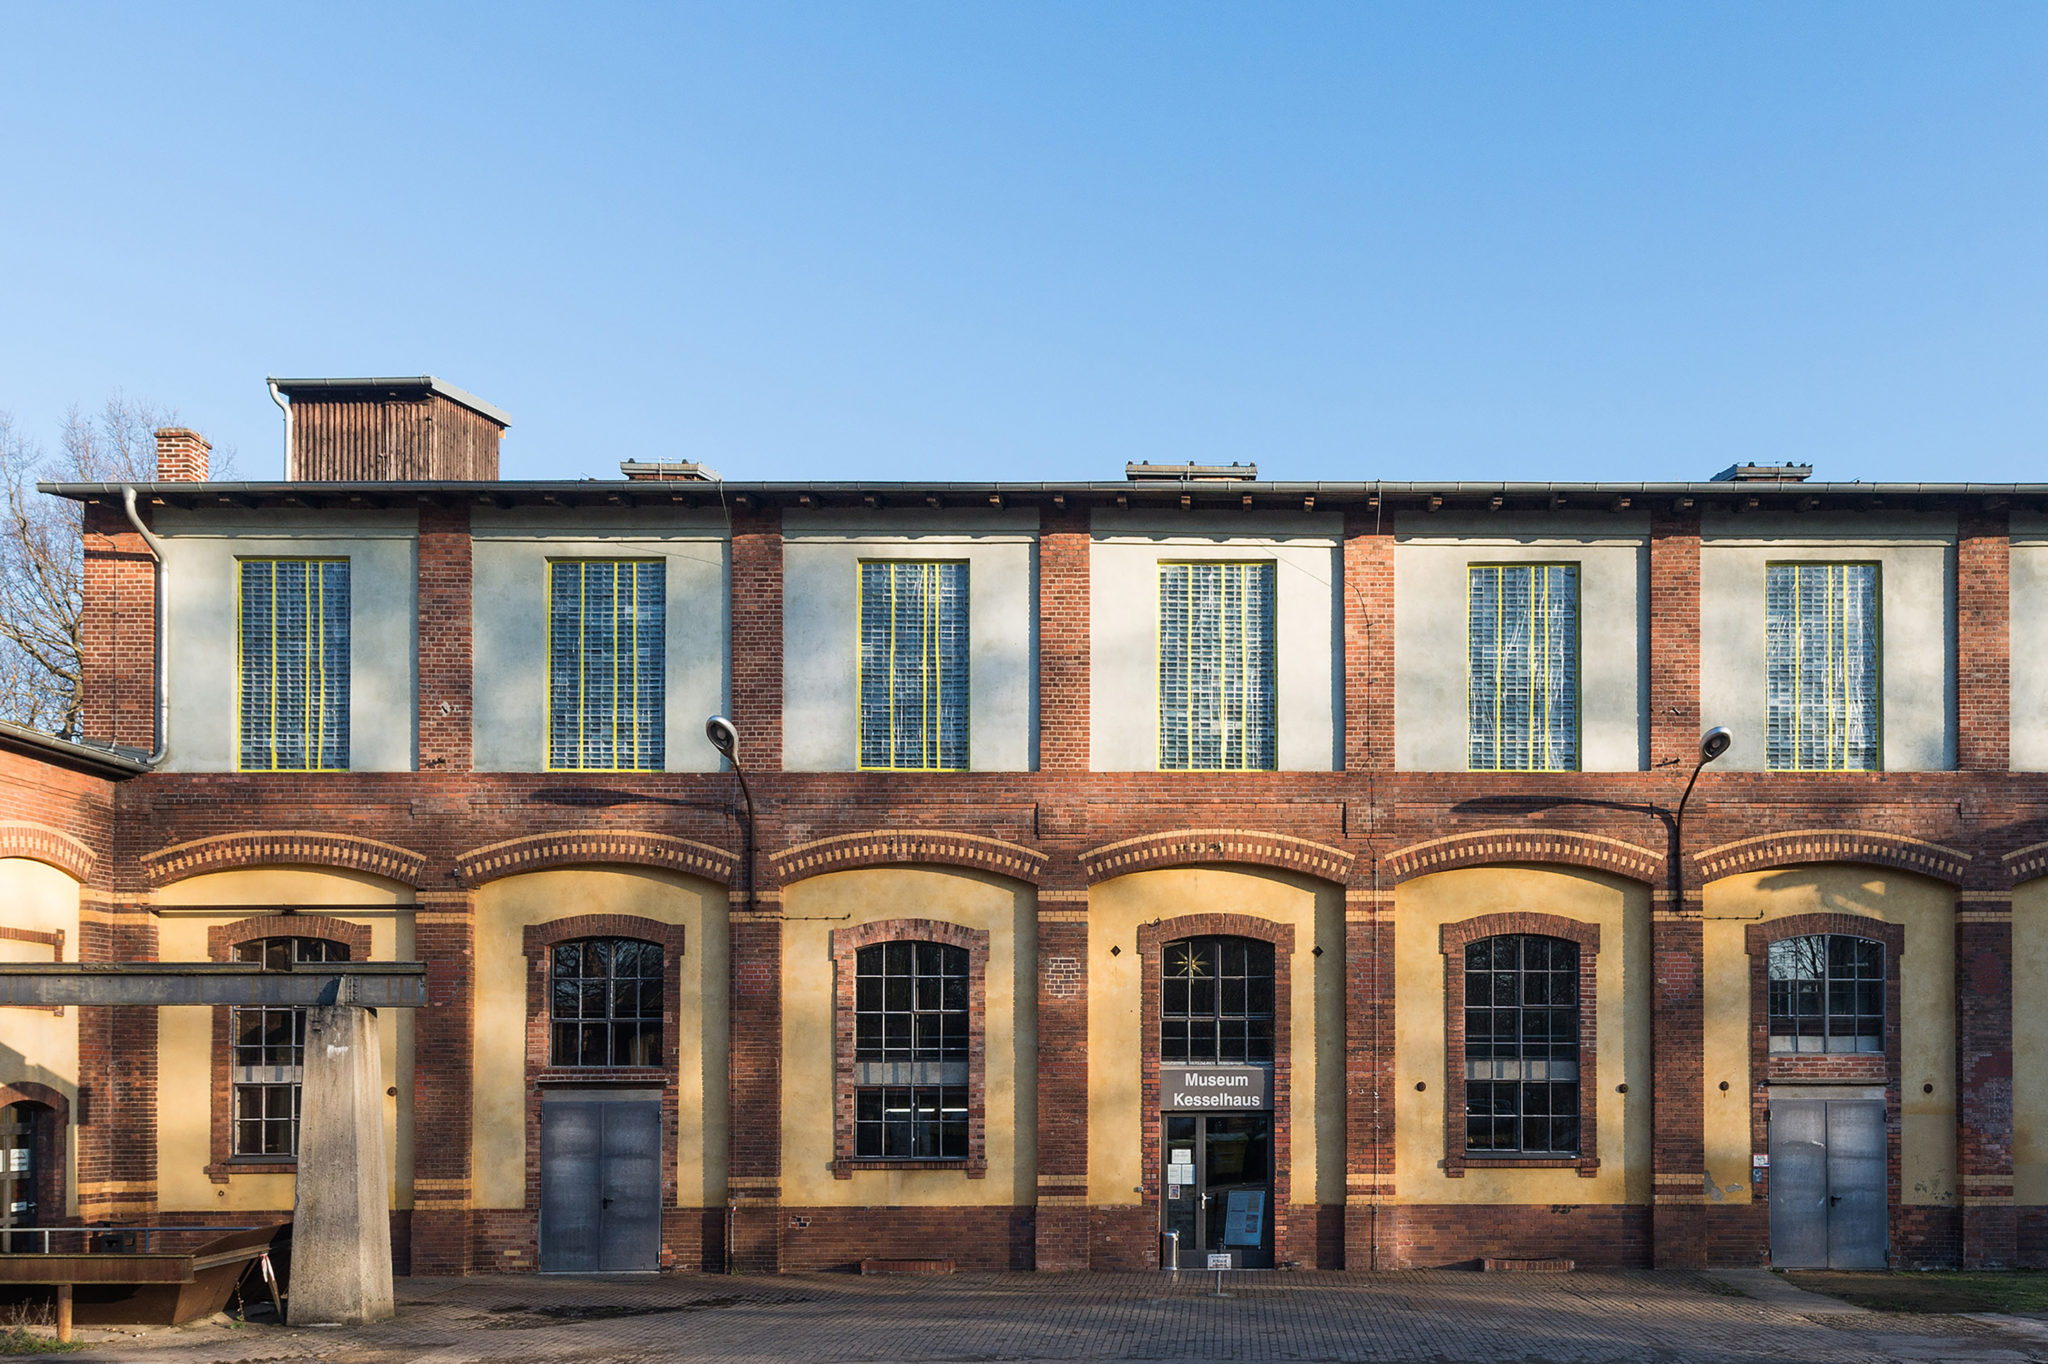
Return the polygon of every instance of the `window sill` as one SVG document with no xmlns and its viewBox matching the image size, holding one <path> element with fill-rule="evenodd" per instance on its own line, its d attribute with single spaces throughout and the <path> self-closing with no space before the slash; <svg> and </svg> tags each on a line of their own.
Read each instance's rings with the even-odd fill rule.
<svg viewBox="0 0 2048 1364">
<path fill-rule="evenodd" d="M 538 1072 L 535 1078 L 537 1084 L 600 1084 L 613 1083 L 645 1086 L 650 1084 L 664 1085 L 672 1078 L 665 1067 L 549 1067 Z"/>
<path fill-rule="evenodd" d="M 834 1178 L 849 1179 L 857 1171 L 963 1171 L 968 1178 L 975 1179 L 986 1177 L 986 1163 L 978 1164 L 968 1158 L 930 1159 L 878 1159 L 855 1158 L 838 1160 L 833 1163 Z"/>
<path fill-rule="evenodd" d="M 1460 1153 L 1447 1159 L 1442 1165 L 1448 1178 L 1462 1178 L 1468 1171 L 1495 1169 L 1572 1169 L 1582 1178 L 1597 1178 L 1600 1165 L 1599 1157 L 1591 1155 L 1569 1156 L 1538 1156 L 1474 1154 Z"/>
<path fill-rule="evenodd" d="M 251 1156 L 240 1156 L 213 1163 L 206 1167 L 206 1172 L 215 1183 L 225 1183 L 230 1175 L 265 1174 L 283 1174 L 296 1175 L 298 1168 L 297 1157 L 284 1158 Z"/>
</svg>

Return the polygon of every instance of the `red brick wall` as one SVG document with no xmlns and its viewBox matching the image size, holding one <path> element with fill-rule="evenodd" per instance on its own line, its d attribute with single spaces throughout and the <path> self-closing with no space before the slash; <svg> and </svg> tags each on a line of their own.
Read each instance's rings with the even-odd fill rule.
<svg viewBox="0 0 2048 1364">
<path fill-rule="evenodd" d="M 1038 767 L 1044 772 L 1085 772 L 1090 762 L 1090 525 L 1086 511 L 1062 512 L 1049 509 L 1043 513 L 1038 549 L 1039 735 Z"/>
<path fill-rule="evenodd" d="M 424 506 L 419 511 L 418 544 L 418 758 L 421 771 L 467 772 L 471 764 L 472 615 L 471 598 L 472 547 L 469 508 Z"/>
<path fill-rule="evenodd" d="M 146 543 L 132 527 L 119 503 L 92 503 L 84 511 L 81 640 L 83 736 L 149 751 L 155 740 L 155 670 L 154 561 Z M 150 515 L 146 503 L 138 509 L 146 525 Z"/>
<path fill-rule="evenodd" d="M 1965 512 L 1959 517 L 1956 573 L 1957 695 L 1957 767 L 1964 771 L 2004 772 L 2010 764 L 2010 648 L 2009 517 L 2004 511 Z"/>
</svg>

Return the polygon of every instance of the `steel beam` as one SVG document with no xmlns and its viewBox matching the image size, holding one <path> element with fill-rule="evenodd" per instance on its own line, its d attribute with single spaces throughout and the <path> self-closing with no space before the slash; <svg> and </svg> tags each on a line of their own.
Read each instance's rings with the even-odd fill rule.
<svg viewBox="0 0 2048 1364">
<path fill-rule="evenodd" d="M 426 964 L 415 962 L 306 963 L 287 969 L 267 969 L 254 962 L 216 963 L 135 962 L 131 963 L 0 963 L 0 1007 L 235 1005 L 290 1007 L 349 1005 L 370 1008 L 418 1008 L 426 1006 Z"/>
</svg>

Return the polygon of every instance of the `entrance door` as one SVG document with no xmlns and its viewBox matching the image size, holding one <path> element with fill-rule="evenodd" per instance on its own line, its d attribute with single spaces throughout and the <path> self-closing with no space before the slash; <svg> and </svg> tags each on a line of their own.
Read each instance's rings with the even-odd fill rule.
<svg viewBox="0 0 2048 1364">
<path fill-rule="evenodd" d="M 1885 1269 L 1888 1231 L 1884 1105 L 1880 1099 L 1826 1100 L 1772 1100 L 1770 1111 L 1770 1208 L 1772 1265 L 1785 1268 Z"/>
<path fill-rule="evenodd" d="M 1178 1267 L 1203 1268 L 1210 1252 L 1229 1252 L 1236 1268 L 1270 1268 L 1272 1264 L 1272 1198 L 1271 1115 L 1263 1114 L 1219 1116 L 1168 1114 L 1163 1116 L 1164 1137 L 1163 1224 L 1166 1231 L 1178 1233 Z"/>
<path fill-rule="evenodd" d="M 11 1229 L 36 1226 L 39 1219 L 37 1153 L 39 1144 L 41 1115 L 46 1111 L 41 1105 L 19 1102 L 0 1108 L 0 1251 L 29 1250 L 37 1244 L 27 1240 L 17 1245 Z"/>
<path fill-rule="evenodd" d="M 659 1268 L 660 1234 L 660 1103 L 637 1100 L 550 1102 L 542 1106 L 540 1245 L 540 1267 L 543 1272 L 577 1273 L 651 1271 Z"/>
</svg>

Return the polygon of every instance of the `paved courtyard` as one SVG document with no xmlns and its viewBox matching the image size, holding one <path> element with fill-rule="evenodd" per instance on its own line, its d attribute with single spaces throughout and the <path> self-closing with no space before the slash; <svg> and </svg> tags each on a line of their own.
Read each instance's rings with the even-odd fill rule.
<svg viewBox="0 0 2048 1364">
<path fill-rule="evenodd" d="M 398 1319 L 359 1331 L 209 1323 L 137 1334 L 81 1330 L 90 1347 L 67 1360 L 197 1361 L 467 1364 L 471 1361 L 959 1361 L 1114 1360 L 1532 1362 L 1551 1364 L 1795 1360 L 1805 1364 L 1941 1361 L 1990 1364 L 2048 1361 L 2048 1328 L 2027 1319 L 1879 1314 L 1798 1293 L 1766 1275 L 1712 1277 L 1675 1273 L 1582 1273 L 1548 1276 L 1439 1271 L 1362 1276 L 1310 1273 L 1233 1275 L 1218 1299 L 1210 1276 L 1129 1274 L 1009 1275 L 864 1279 L 849 1275 L 619 1280 L 517 1277 L 400 1280 Z M 1738 1294 L 1738 1283 L 1771 1300 Z"/>
</svg>

